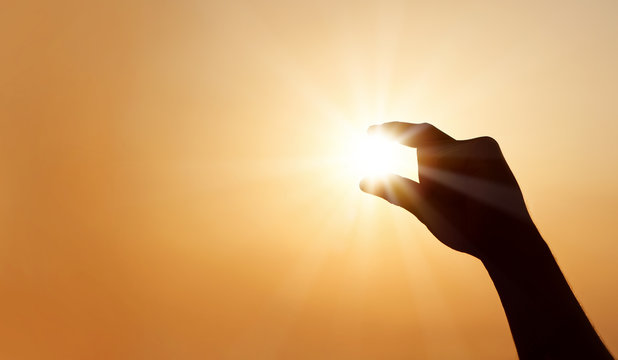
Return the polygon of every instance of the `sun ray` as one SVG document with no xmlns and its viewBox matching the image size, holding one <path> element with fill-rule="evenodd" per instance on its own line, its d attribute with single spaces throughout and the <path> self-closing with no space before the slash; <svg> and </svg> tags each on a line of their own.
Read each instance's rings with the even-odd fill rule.
<svg viewBox="0 0 618 360">
<path fill-rule="evenodd" d="M 428 178 L 454 190 L 464 193 L 468 196 L 485 204 L 493 207 L 498 210 L 505 212 L 513 216 L 526 216 L 519 212 L 515 212 L 510 204 L 519 201 L 520 197 L 518 190 L 498 183 L 488 181 L 470 176 L 455 173 L 427 166 L 423 168 L 423 175 Z"/>
</svg>

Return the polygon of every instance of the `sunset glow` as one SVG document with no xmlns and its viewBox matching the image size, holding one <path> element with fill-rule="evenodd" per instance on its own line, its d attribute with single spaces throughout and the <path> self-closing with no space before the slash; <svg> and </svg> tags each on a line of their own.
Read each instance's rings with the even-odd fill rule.
<svg viewBox="0 0 618 360">
<path fill-rule="evenodd" d="M 499 297 L 480 262 L 443 246 L 413 214 L 359 190 L 360 179 L 393 173 L 418 181 L 416 150 L 367 131 L 368 126 L 393 121 L 431 123 L 458 140 L 489 135 L 497 140 L 522 189 L 531 214 L 607 344 L 618 354 L 618 254 L 618 150 L 618 71 L 618 2 L 476 1 L 328 0 L 298 1 L 223 0 L 151 2 L 120 0 L 93 2 L 27 0 L 7 2 L 0 14 L 3 55 L 0 59 L 0 169 L 0 359 L 429 359 L 515 359 L 515 348 Z"/>
</svg>

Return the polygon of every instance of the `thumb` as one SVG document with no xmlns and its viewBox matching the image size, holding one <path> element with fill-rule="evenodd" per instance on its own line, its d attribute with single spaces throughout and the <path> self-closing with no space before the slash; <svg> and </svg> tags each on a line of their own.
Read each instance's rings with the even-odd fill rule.
<svg viewBox="0 0 618 360">
<path fill-rule="evenodd" d="M 385 176 L 364 178 L 360 183 L 360 189 L 365 192 L 382 198 L 393 204 L 404 208 L 414 214 L 415 216 L 420 217 L 420 213 L 422 202 L 422 198 L 421 185 L 417 182 L 394 174 L 390 174 Z"/>
</svg>

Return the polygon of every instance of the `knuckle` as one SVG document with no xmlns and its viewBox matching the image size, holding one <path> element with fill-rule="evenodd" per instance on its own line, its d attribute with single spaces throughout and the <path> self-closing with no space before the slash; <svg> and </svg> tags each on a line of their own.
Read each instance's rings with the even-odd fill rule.
<svg viewBox="0 0 618 360">
<path fill-rule="evenodd" d="M 488 136 L 484 136 L 477 139 L 479 143 L 486 147 L 491 148 L 497 149 L 499 148 L 499 144 L 498 143 L 494 138 Z"/>
</svg>

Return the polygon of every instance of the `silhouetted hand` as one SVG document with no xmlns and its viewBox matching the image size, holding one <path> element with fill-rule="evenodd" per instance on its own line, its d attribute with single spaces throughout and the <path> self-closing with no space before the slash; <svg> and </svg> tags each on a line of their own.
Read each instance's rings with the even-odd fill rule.
<svg viewBox="0 0 618 360">
<path fill-rule="evenodd" d="M 370 127 L 369 132 L 384 134 L 408 146 L 416 147 L 419 166 L 419 183 L 396 175 L 364 179 L 360 186 L 363 191 L 376 195 L 406 209 L 418 217 L 440 241 L 452 248 L 475 256 L 482 261 L 493 281 L 504 307 L 520 359 L 608 359 L 612 358 L 581 308 L 547 246 L 530 217 L 518 185 L 495 140 L 486 137 L 457 141 L 431 125 L 393 122 Z"/>
<path fill-rule="evenodd" d="M 458 141 L 429 124 L 416 124 L 395 122 L 369 127 L 369 133 L 386 135 L 405 145 L 417 148 L 419 182 L 395 175 L 364 179 L 361 183 L 361 190 L 379 196 L 396 205 L 403 207 L 418 217 L 440 241 L 452 248 L 478 257 L 489 256 L 505 248 L 520 244 L 505 244 L 505 236 L 534 226 L 528 214 L 520 189 L 495 140 L 487 137 Z"/>
</svg>

